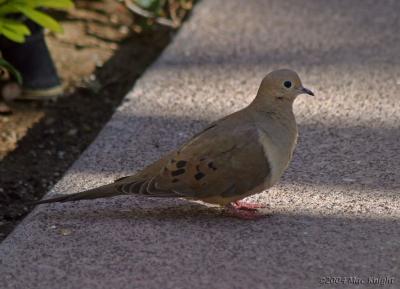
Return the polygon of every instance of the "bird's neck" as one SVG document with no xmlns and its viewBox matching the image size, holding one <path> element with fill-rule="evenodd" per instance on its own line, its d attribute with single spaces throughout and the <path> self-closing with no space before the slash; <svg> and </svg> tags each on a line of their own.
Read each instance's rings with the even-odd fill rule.
<svg viewBox="0 0 400 289">
<path fill-rule="evenodd" d="M 296 124 L 294 115 L 293 110 L 293 102 L 286 100 L 269 100 L 265 98 L 256 97 L 251 104 L 247 108 L 255 114 L 262 118 L 271 119 L 271 121 L 275 121 L 292 126 Z"/>
<path fill-rule="evenodd" d="M 272 135 L 279 135 L 281 139 L 285 141 L 287 145 L 291 146 L 295 143 L 297 136 L 297 126 L 295 118 L 293 111 L 292 104 L 284 103 L 285 104 L 275 103 L 265 104 L 260 104 L 256 102 L 252 102 L 246 109 L 249 110 L 259 129 L 263 130 L 265 132 Z"/>
</svg>

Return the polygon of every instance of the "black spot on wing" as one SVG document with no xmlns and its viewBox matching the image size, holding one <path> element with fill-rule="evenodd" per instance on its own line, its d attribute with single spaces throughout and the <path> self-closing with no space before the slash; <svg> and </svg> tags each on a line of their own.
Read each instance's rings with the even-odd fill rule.
<svg viewBox="0 0 400 289">
<path fill-rule="evenodd" d="M 171 174 L 173 176 L 177 176 L 182 174 L 185 173 L 185 169 L 177 169 L 179 170 L 172 171 Z"/>
<path fill-rule="evenodd" d="M 196 180 L 199 180 L 203 178 L 204 176 L 205 178 L 205 174 L 201 172 L 199 172 L 194 176 Z"/>
<path fill-rule="evenodd" d="M 214 171 L 218 169 L 216 168 L 213 162 L 209 162 L 208 165 L 209 168 L 214 170 Z"/>
<path fill-rule="evenodd" d="M 181 160 L 177 162 L 176 165 L 177 168 L 183 168 L 187 163 L 187 161 Z"/>
</svg>

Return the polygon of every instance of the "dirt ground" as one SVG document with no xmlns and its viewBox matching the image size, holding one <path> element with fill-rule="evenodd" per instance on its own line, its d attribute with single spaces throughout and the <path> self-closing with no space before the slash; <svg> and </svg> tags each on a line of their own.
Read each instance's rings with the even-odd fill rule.
<svg viewBox="0 0 400 289">
<path fill-rule="evenodd" d="M 108 0 L 102 2 L 92 1 L 76 1 L 76 8 L 67 13 L 57 15 L 66 31 L 59 35 L 47 34 L 47 42 L 66 90 L 65 96 L 54 103 L 45 104 L 29 103 L 10 103 L 14 114 L 0 117 L 0 240 L 5 238 L 14 227 L 32 208 L 26 202 L 41 198 L 58 180 L 73 162 L 93 140 L 119 104 L 124 96 L 132 87 L 135 81 L 170 41 L 174 30 L 157 26 L 139 33 L 140 29 L 135 24 L 135 17 L 118 1 Z"/>
</svg>

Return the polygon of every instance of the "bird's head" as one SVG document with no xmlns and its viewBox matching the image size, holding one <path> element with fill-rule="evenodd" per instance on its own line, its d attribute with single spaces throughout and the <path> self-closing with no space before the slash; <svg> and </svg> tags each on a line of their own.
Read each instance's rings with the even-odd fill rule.
<svg viewBox="0 0 400 289">
<path fill-rule="evenodd" d="M 308 94 L 313 96 L 314 94 L 312 91 L 304 87 L 303 86 L 299 77 L 297 73 L 291 70 L 287 69 L 281 69 L 273 71 L 264 77 L 261 84 L 256 98 L 258 103 L 259 102 L 266 104 L 275 104 L 279 105 L 292 104 L 296 97 L 300 94 Z"/>
</svg>

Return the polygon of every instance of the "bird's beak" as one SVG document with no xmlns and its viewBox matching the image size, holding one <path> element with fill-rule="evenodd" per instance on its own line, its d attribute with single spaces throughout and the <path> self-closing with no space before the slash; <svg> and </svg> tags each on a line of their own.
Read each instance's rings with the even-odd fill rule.
<svg viewBox="0 0 400 289">
<path fill-rule="evenodd" d="M 306 88 L 302 87 L 300 90 L 302 94 L 303 93 L 313 96 L 314 96 L 314 93 L 310 90 Z"/>
</svg>

